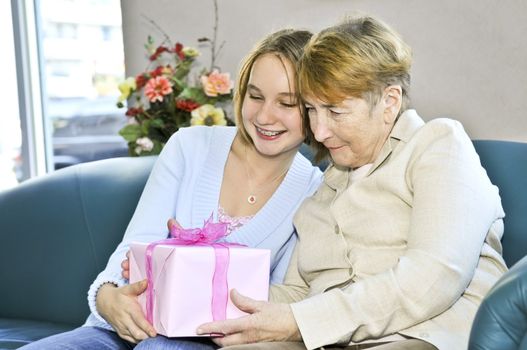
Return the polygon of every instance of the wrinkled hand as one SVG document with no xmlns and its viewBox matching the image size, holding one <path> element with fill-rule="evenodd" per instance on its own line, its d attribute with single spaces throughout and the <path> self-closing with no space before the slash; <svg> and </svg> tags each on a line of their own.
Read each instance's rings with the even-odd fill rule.
<svg viewBox="0 0 527 350">
<path fill-rule="evenodd" d="M 112 284 L 104 284 L 97 293 L 96 306 L 98 312 L 107 322 L 111 324 L 120 337 L 132 343 L 136 343 L 147 338 L 156 336 L 156 332 L 146 319 L 137 300 L 137 296 L 143 293 L 146 289 L 148 281 L 144 280 L 133 284 L 121 287 L 117 287 Z"/>
<path fill-rule="evenodd" d="M 215 343 L 222 347 L 240 344 L 252 343 L 266 341 L 301 341 L 301 335 L 289 305 L 261 301 L 257 301 L 242 295 L 235 290 L 231 290 L 231 300 L 239 309 L 250 314 L 241 318 L 214 322 L 204 324 L 198 327 L 197 334 L 201 335 L 210 334 L 219 334 L 223 336 L 212 339 Z"/>
<path fill-rule="evenodd" d="M 122 274 L 123 278 L 128 280 L 130 275 L 129 271 L 130 269 L 129 261 L 130 257 L 130 252 L 129 250 L 126 254 L 126 259 L 121 262 Z M 171 228 L 175 226 L 179 228 L 182 228 L 178 222 L 174 219 L 172 218 L 168 220 L 167 225 L 169 232 Z"/>
</svg>

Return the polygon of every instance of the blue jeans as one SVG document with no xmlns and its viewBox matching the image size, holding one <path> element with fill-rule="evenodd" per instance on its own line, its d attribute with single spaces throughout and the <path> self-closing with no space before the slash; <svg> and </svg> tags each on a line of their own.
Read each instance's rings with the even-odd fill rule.
<svg viewBox="0 0 527 350">
<path fill-rule="evenodd" d="M 133 349 L 135 344 L 129 343 L 118 336 L 115 332 L 100 328 L 94 327 L 80 327 L 68 332 L 56 334 L 31 343 L 20 348 L 24 350 L 50 350 L 54 349 L 59 350 L 128 350 Z"/>
<path fill-rule="evenodd" d="M 209 338 L 196 337 L 190 338 L 169 338 L 159 335 L 153 338 L 149 338 L 142 341 L 133 349 L 136 350 L 152 350 L 156 349 L 179 350 L 209 350 L 218 349 L 218 346 L 213 343 Z"/>
<path fill-rule="evenodd" d="M 115 332 L 100 328 L 94 327 L 81 327 L 71 331 L 51 336 L 31 343 L 20 348 L 24 350 L 132 350 L 166 349 L 169 350 L 211 350 L 219 348 L 208 338 L 167 338 L 160 335 L 153 338 L 149 338 L 136 345 L 126 341 L 118 336 Z"/>
</svg>

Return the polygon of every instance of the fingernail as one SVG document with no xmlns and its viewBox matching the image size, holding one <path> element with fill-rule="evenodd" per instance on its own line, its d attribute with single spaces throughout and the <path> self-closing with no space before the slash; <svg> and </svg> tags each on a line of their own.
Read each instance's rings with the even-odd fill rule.
<svg viewBox="0 0 527 350">
<path fill-rule="evenodd" d="M 198 335 L 202 335 L 203 334 L 203 330 L 200 328 L 199 327 L 196 331 L 196 332 Z"/>
</svg>

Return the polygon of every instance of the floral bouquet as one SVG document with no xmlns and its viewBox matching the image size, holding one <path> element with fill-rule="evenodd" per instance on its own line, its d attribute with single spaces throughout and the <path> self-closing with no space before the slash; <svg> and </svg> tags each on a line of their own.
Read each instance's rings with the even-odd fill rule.
<svg viewBox="0 0 527 350">
<path fill-rule="evenodd" d="M 211 70 L 202 69 L 197 78 L 193 80 L 189 76 L 196 58 L 200 54 L 197 49 L 183 46 L 180 42 L 173 45 L 162 45 L 170 42 L 167 37 L 161 45 L 155 47 L 153 39 L 150 35 L 145 46 L 148 53 L 149 64 L 146 70 L 135 77 L 130 77 L 119 85 L 120 95 L 117 106 L 123 108 L 123 101 L 128 100 L 126 115 L 128 119 L 127 125 L 120 130 L 119 134 L 128 142 L 130 156 L 138 156 L 159 154 L 169 137 L 180 128 L 195 125 L 234 125 L 231 119 L 226 116 L 221 104 L 232 100 L 232 93 L 233 83 L 228 73 L 222 73 L 211 64 Z"/>
</svg>

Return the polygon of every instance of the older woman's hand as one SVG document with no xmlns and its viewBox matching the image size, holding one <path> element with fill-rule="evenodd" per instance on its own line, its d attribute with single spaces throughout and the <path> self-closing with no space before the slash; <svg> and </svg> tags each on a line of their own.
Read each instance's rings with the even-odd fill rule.
<svg viewBox="0 0 527 350">
<path fill-rule="evenodd" d="M 235 290 L 231 290 L 231 301 L 241 310 L 250 314 L 249 315 L 236 319 L 227 320 L 208 323 L 199 326 L 197 332 L 199 335 L 210 334 L 224 335 L 213 339 L 215 343 L 223 347 L 232 345 L 261 342 L 266 341 L 301 341 L 301 336 L 290 306 L 286 304 L 273 303 L 261 301 L 257 301 L 242 295 Z"/>
</svg>

